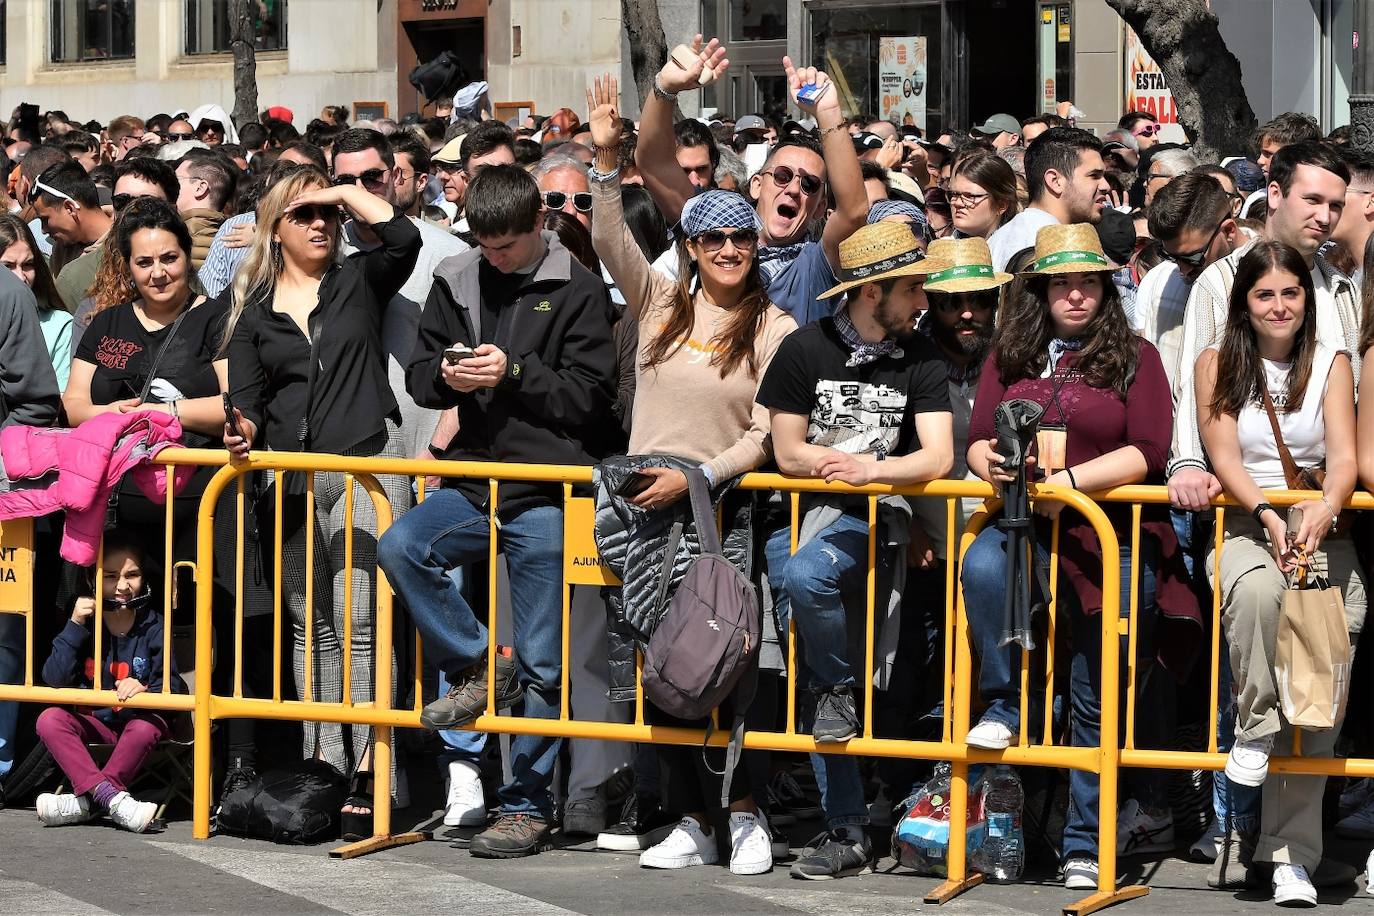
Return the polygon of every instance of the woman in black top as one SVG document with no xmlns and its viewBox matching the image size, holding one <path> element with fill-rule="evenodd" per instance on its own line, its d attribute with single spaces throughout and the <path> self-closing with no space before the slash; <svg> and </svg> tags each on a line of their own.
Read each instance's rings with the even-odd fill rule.
<svg viewBox="0 0 1374 916">
<path fill-rule="evenodd" d="M 75 352 L 63 400 L 69 423 L 74 426 L 105 412 L 159 411 L 178 417 L 183 427 L 183 442 L 192 448 L 216 445 L 224 421 L 220 393 L 227 384 L 227 363 L 220 355 L 226 317 L 225 306 L 194 295 L 191 288 L 191 237 L 173 207 L 163 200 L 145 197 L 130 203 L 112 229 L 105 269 L 122 274 L 131 299 L 95 310 Z M 149 573 L 155 582 L 162 581 L 166 509 L 147 500 L 127 476 L 116 489 L 116 521 L 121 528 L 143 532 L 148 540 Z M 201 494 L 213 468 L 200 469 L 173 503 L 173 561 L 195 560 L 196 516 Z"/>
<path fill-rule="evenodd" d="M 223 425 L 224 443 L 235 455 L 246 455 L 251 444 L 279 451 L 309 451 L 360 456 L 406 457 L 399 436 L 400 414 L 389 384 L 380 333 L 382 310 L 412 273 L 421 244 L 418 229 L 388 202 L 355 185 L 331 186 L 322 172 L 307 166 L 277 182 L 263 197 L 257 209 L 258 237 L 234 281 L 228 347 L 230 392 L 243 437 Z M 335 703 L 343 700 L 344 590 L 353 594 L 350 692 L 352 702 L 370 702 L 374 691 L 374 601 L 376 521 L 369 498 L 359 486 L 354 492 L 353 574 L 345 572 L 346 487 L 343 474 L 317 473 L 315 477 L 313 659 L 308 680 L 305 668 L 305 575 L 304 474 L 277 475 L 288 494 L 288 514 L 296 519 L 281 536 L 282 585 L 293 620 L 295 676 L 300 697 Z M 304 754 L 323 758 L 345 772 L 356 770 L 354 793 L 345 809 L 344 834 L 371 834 L 370 728 L 353 728 L 347 742 L 340 724 L 305 724 Z M 381 246 L 343 261 L 339 259 L 341 207 L 353 218 L 371 226 Z M 395 518 L 407 509 L 411 496 L 409 479 L 387 475 L 382 478 Z"/>
</svg>

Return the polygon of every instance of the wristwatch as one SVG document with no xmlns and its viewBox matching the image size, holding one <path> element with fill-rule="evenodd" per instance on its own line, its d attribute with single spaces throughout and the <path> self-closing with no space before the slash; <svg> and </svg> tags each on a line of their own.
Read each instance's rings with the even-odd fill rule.
<svg viewBox="0 0 1374 916">
<path fill-rule="evenodd" d="M 1266 502 L 1261 502 L 1252 510 L 1251 514 L 1257 524 L 1263 527 L 1262 514 L 1266 511 L 1276 511 L 1272 505 Z"/>
</svg>

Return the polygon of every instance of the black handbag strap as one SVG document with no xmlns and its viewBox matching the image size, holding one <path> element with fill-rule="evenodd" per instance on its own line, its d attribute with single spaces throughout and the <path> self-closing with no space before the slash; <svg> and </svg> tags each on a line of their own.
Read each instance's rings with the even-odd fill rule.
<svg viewBox="0 0 1374 916">
<path fill-rule="evenodd" d="M 702 555 L 711 554 L 722 555 L 722 548 L 715 522 L 715 517 L 710 498 L 709 489 L 705 475 L 699 468 L 694 467 L 684 471 L 688 484 L 689 497 Z"/>
<path fill-rule="evenodd" d="M 139 396 L 140 403 L 146 403 L 156 372 L 175 337 L 180 325 L 192 307 L 188 306 L 181 311 L 170 327 L 169 332 L 154 356 L 153 360 L 148 370 L 147 376 Z"/>
<path fill-rule="evenodd" d="M 313 401 L 314 391 L 320 368 L 320 349 L 319 345 L 320 329 L 315 315 L 306 322 L 309 330 L 310 356 L 307 378 L 307 392 L 305 409 L 298 426 L 298 439 L 303 451 L 309 450 L 309 440 L 310 436 L 309 415 Z"/>
</svg>

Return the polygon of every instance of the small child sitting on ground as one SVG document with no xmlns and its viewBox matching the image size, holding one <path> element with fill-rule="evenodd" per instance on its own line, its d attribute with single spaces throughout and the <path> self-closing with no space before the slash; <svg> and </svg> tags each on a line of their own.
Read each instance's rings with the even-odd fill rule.
<svg viewBox="0 0 1374 916">
<path fill-rule="evenodd" d="M 79 824 L 106 814 L 117 826 L 139 834 L 149 829 L 158 805 L 134 799 L 127 790 L 156 744 L 169 732 L 168 713 L 118 706 L 100 709 L 52 707 L 40 714 L 35 730 L 67 777 L 72 794 L 44 793 L 37 798 L 37 812 L 44 826 Z M 160 692 L 163 684 L 163 619 L 153 604 L 149 585 L 143 577 L 143 549 L 131 538 L 117 531 L 105 535 L 103 554 L 103 658 L 99 689 L 114 690 L 122 703 L 144 691 Z M 42 670 L 42 680 L 52 687 L 95 686 L 91 623 L 96 609 L 95 597 L 76 598 L 70 621 L 54 640 L 52 652 Z M 88 749 L 87 742 L 111 743 L 115 747 L 103 768 L 96 765 Z M 171 671 L 173 693 L 187 692 L 173 664 Z"/>
</svg>

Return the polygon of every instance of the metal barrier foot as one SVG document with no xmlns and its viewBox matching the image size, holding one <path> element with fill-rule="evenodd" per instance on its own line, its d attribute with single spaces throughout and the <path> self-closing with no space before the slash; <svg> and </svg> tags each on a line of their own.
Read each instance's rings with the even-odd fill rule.
<svg viewBox="0 0 1374 916">
<path fill-rule="evenodd" d="M 371 837 L 330 850 L 330 858 L 349 859 L 395 847 L 426 841 L 433 838 L 431 834 L 423 832 L 409 832 L 398 834 L 389 834 Z"/>
<path fill-rule="evenodd" d="M 947 880 L 930 891 L 924 898 L 924 904 L 943 905 L 957 896 L 983 883 L 985 876 L 978 872 L 971 872 L 961 879 L 951 879 Z"/>
<path fill-rule="evenodd" d="M 1111 891 L 1099 891 L 1073 904 L 1064 907 L 1063 912 L 1064 916 L 1086 916 L 1099 910 L 1130 900 L 1145 896 L 1150 892 L 1148 886 L 1140 885 L 1126 885 Z"/>
</svg>

